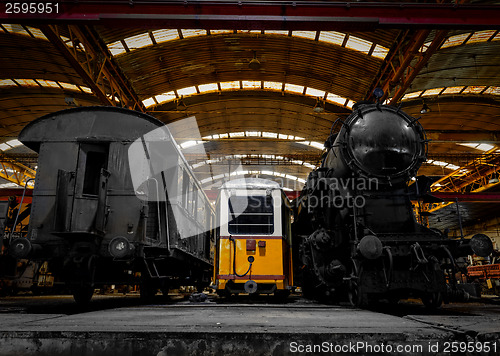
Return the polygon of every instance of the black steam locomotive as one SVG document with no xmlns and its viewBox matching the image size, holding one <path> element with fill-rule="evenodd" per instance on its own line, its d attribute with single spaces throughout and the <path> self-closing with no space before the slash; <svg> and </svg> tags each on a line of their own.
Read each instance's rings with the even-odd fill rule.
<svg viewBox="0 0 500 356">
<path fill-rule="evenodd" d="M 310 174 L 301 195 L 297 201 L 297 214 L 294 224 L 294 261 L 298 261 L 297 278 L 302 277 L 303 294 L 314 298 L 339 299 L 345 298 L 355 306 L 364 306 L 374 300 L 385 299 L 394 301 L 411 296 L 420 297 L 426 306 L 435 307 L 441 305 L 442 301 L 462 294 L 455 277 L 458 267 L 455 258 L 469 254 L 488 255 L 492 249 L 491 241 L 484 235 L 475 236 L 470 240 L 452 240 L 438 230 L 428 228 L 416 222 L 411 201 L 420 198 L 427 193 L 421 184 L 409 184 L 420 166 L 426 159 L 428 141 L 423 128 L 418 121 L 397 108 L 376 103 L 362 102 L 355 106 L 351 115 L 335 124 L 324 146 L 328 149 L 320 168 Z"/>
<path fill-rule="evenodd" d="M 19 135 L 19 141 L 39 153 L 38 167 L 33 195 L 30 221 L 27 236 L 16 239 L 9 246 L 10 253 L 20 259 L 48 261 L 50 270 L 62 274 L 61 278 L 69 284 L 78 303 L 89 302 L 96 285 L 140 284 L 141 296 L 149 299 L 159 288 L 165 293 L 169 288 L 187 285 L 200 287 L 209 284 L 212 270 L 214 236 L 212 232 L 214 213 L 208 200 L 168 130 L 162 122 L 142 113 L 113 107 L 87 107 L 67 110 L 45 116 L 28 124 Z"/>
</svg>

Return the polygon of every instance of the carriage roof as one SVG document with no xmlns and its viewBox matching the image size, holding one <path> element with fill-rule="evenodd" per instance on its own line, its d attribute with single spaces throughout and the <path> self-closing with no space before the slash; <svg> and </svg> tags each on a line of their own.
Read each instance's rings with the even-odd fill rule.
<svg viewBox="0 0 500 356">
<path fill-rule="evenodd" d="M 160 121 L 146 114 L 126 109 L 114 107 L 80 107 L 52 113 L 39 118 L 29 123 L 19 134 L 19 140 L 28 147 L 39 152 L 40 142 L 108 141 L 106 142 L 127 141 L 133 141 L 145 134 L 161 127 L 168 131 L 165 125 Z"/>
</svg>

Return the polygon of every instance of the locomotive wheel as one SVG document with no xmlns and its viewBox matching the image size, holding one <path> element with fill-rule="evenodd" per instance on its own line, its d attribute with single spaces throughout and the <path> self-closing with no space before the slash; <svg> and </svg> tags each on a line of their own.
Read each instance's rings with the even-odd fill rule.
<svg viewBox="0 0 500 356">
<path fill-rule="evenodd" d="M 150 283 L 142 283 L 140 287 L 140 298 L 143 303 L 152 303 L 157 292 L 157 288 L 156 288 Z"/>
<path fill-rule="evenodd" d="M 438 308 L 442 305 L 443 299 L 443 297 L 441 292 L 436 292 L 432 293 L 428 293 L 422 296 L 421 299 L 426 308 L 430 309 L 434 309 Z"/>
<path fill-rule="evenodd" d="M 85 306 L 88 305 L 93 295 L 94 291 L 94 287 L 90 285 L 86 284 L 84 284 L 73 288 L 73 296 L 76 303 L 81 306 Z"/>
<path fill-rule="evenodd" d="M 352 259 L 351 265 L 352 267 L 351 272 L 350 279 L 347 286 L 347 297 L 348 301 L 351 306 L 360 308 L 365 307 L 368 303 L 368 298 L 367 294 L 362 292 L 360 282 L 362 277 L 363 269 L 362 265 L 357 263 Z"/>
</svg>

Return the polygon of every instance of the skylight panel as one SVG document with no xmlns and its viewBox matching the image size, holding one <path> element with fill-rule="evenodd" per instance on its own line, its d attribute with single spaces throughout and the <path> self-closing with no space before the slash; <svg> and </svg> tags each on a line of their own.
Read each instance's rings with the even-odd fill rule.
<svg viewBox="0 0 500 356">
<path fill-rule="evenodd" d="M 318 90 L 313 88 L 310 88 L 308 87 L 305 94 L 317 97 L 324 97 L 325 93 L 325 91 Z"/>
<path fill-rule="evenodd" d="M 351 109 L 352 109 L 353 105 L 354 107 L 355 102 L 350 100 L 349 100 L 345 106 Z"/>
<path fill-rule="evenodd" d="M 22 143 L 17 139 L 12 139 L 14 140 L 7 141 L 6 144 L 12 147 L 12 148 L 17 147 L 22 145 Z"/>
<path fill-rule="evenodd" d="M 16 80 L 19 84 L 23 86 L 34 87 L 38 87 L 38 85 L 36 81 L 32 79 L 16 79 Z M 79 88 L 74 87 L 77 89 Z"/>
<path fill-rule="evenodd" d="M 183 38 L 193 37 L 198 36 L 202 36 L 207 34 L 207 32 L 206 30 L 194 29 L 183 29 L 182 32 Z"/>
<path fill-rule="evenodd" d="M 277 138 L 278 136 L 278 134 L 277 133 L 267 132 L 262 132 L 262 137 L 269 138 Z"/>
<path fill-rule="evenodd" d="M 449 47 L 458 46 L 464 43 L 468 36 L 469 38 L 470 33 L 462 33 L 464 34 L 454 35 L 456 36 L 451 36 L 444 42 L 440 48 L 441 49 L 447 48 Z"/>
<path fill-rule="evenodd" d="M 274 82 L 264 81 L 264 89 L 281 90 L 282 88 L 282 83 L 278 82 Z"/>
<path fill-rule="evenodd" d="M 265 34 L 277 35 L 281 35 L 288 36 L 289 31 L 275 30 L 267 30 L 266 29 Z"/>
<path fill-rule="evenodd" d="M 418 91 L 416 92 L 408 93 L 403 96 L 402 100 L 410 99 L 418 97 L 421 95 L 422 91 Z"/>
<path fill-rule="evenodd" d="M 488 144 L 480 144 L 475 148 L 482 151 L 489 151 L 495 148 L 495 146 Z"/>
<path fill-rule="evenodd" d="M 244 89 L 260 89 L 261 87 L 261 81 L 242 81 L 242 85 Z"/>
<path fill-rule="evenodd" d="M 220 86 L 222 90 L 235 89 L 240 89 L 240 82 L 238 81 L 232 81 L 230 82 L 222 82 L 221 81 Z"/>
<path fill-rule="evenodd" d="M 487 87 L 483 86 L 468 86 L 463 90 L 462 94 L 479 94 Z"/>
<path fill-rule="evenodd" d="M 0 79 L 0 86 L 16 86 L 16 84 L 13 80 L 9 79 Z"/>
<path fill-rule="evenodd" d="M 316 34 L 316 32 L 314 31 L 293 31 L 292 34 L 292 36 L 297 37 L 304 38 L 312 40 L 315 40 Z"/>
<path fill-rule="evenodd" d="M 328 93 L 326 100 L 329 101 L 336 103 L 342 106 L 344 106 L 345 103 L 347 99 L 331 93 Z"/>
<path fill-rule="evenodd" d="M 126 50 L 120 40 L 112 43 L 107 46 L 112 55 L 115 56 L 122 54 L 126 52 Z"/>
<path fill-rule="evenodd" d="M 318 142 L 312 141 L 311 140 L 310 146 L 311 146 L 318 149 L 323 150 L 324 146 L 324 144 Z"/>
<path fill-rule="evenodd" d="M 237 30 L 237 33 L 250 34 L 261 34 L 261 30 Z"/>
<path fill-rule="evenodd" d="M 485 42 L 489 40 L 495 33 L 497 31 L 493 30 L 486 30 L 484 31 L 480 31 L 476 32 L 471 36 L 467 42 L 467 44 L 471 44 L 481 42 Z"/>
<path fill-rule="evenodd" d="M 464 88 L 464 86 L 457 86 L 453 87 L 449 87 L 444 90 L 442 94 L 457 94 L 461 92 Z"/>
<path fill-rule="evenodd" d="M 36 38 L 46 40 L 48 40 L 44 34 L 39 29 L 32 27 L 28 27 L 27 25 L 27 28 L 32 35 Z"/>
<path fill-rule="evenodd" d="M 217 83 L 208 83 L 210 84 L 206 84 L 198 85 L 198 88 L 201 94 L 202 93 L 214 91 L 217 91 L 218 89 Z"/>
<path fill-rule="evenodd" d="M 489 151 L 495 148 L 495 146 L 489 144 L 479 143 L 462 143 L 458 144 L 460 145 L 472 148 L 486 152 L 487 151 Z"/>
<path fill-rule="evenodd" d="M 176 96 L 174 92 L 172 90 L 171 92 L 165 93 L 155 96 L 156 101 L 160 104 L 170 101 L 175 100 L 176 98 Z"/>
<path fill-rule="evenodd" d="M 213 35 L 233 33 L 233 30 L 210 30 L 210 34 Z"/>
<path fill-rule="evenodd" d="M 233 133 L 229 133 L 229 137 L 234 138 L 243 137 L 245 136 L 245 132 L 231 132 Z"/>
<path fill-rule="evenodd" d="M 341 46 L 343 43 L 345 36 L 345 34 L 333 31 L 321 31 L 319 37 L 319 41 L 325 42 Z"/>
<path fill-rule="evenodd" d="M 377 44 L 374 49 L 374 50 L 371 55 L 374 57 L 381 59 L 385 59 L 389 51 L 389 49 L 380 45 Z"/>
<path fill-rule="evenodd" d="M 45 87 L 56 88 L 60 88 L 57 82 L 51 80 L 47 80 L 37 79 L 37 81 L 41 86 Z"/>
<path fill-rule="evenodd" d="M 73 90 L 78 91 L 79 91 L 79 88 L 75 85 L 70 83 L 60 82 L 58 83 L 65 89 Z"/>
<path fill-rule="evenodd" d="M 261 133 L 262 132 L 256 131 L 246 131 L 245 134 L 247 137 L 259 137 Z"/>
<path fill-rule="evenodd" d="M 500 87 L 492 86 L 491 86 L 483 92 L 484 94 L 499 95 L 500 95 Z"/>
<path fill-rule="evenodd" d="M 155 102 L 153 98 L 149 98 L 142 101 L 142 103 L 143 103 L 145 107 L 149 107 L 155 105 Z"/>
<path fill-rule="evenodd" d="M 152 32 L 153 36 L 155 39 L 156 43 L 160 43 L 168 41 L 173 40 L 179 39 L 179 34 L 177 29 L 160 29 L 162 30 L 157 30 Z"/>
<path fill-rule="evenodd" d="M 360 38 L 354 36 L 350 36 L 347 42 L 345 47 L 351 49 L 359 51 L 367 55 L 372 45 L 372 42 L 364 40 Z"/>
<path fill-rule="evenodd" d="M 148 46 L 153 45 L 153 43 L 149 35 L 150 34 L 146 32 L 141 34 L 124 39 L 124 41 L 129 49 L 130 50 L 132 50 L 142 48 Z"/>
<path fill-rule="evenodd" d="M 302 94 L 304 90 L 304 87 L 298 85 L 287 83 L 285 85 L 285 91 L 288 91 L 297 93 Z"/>
<path fill-rule="evenodd" d="M 19 24 L 2 24 L 2 25 L 9 33 L 14 34 L 21 34 L 26 36 L 30 36 L 28 32 Z"/>
<path fill-rule="evenodd" d="M 193 85 L 193 87 L 182 88 L 182 89 L 177 90 L 178 95 L 182 96 L 186 95 L 184 96 L 192 95 L 197 93 L 196 89 Z"/>
<path fill-rule="evenodd" d="M 84 92 L 90 94 L 92 94 L 92 90 L 89 88 L 84 86 L 80 86 L 80 89 Z"/>
<path fill-rule="evenodd" d="M 442 92 L 444 88 L 442 87 L 440 88 L 435 88 L 426 90 L 420 95 L 423 96 L 428 96 L 437 95 Z"/>
</svg>

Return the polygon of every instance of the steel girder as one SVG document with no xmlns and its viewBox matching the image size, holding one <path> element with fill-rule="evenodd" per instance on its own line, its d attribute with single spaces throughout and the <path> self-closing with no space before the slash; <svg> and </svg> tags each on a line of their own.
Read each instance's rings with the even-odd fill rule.
<svg viewBox="0 0 500 356">
<path fill-rule="evenodd" d="M 69 25 L 64 27 L 65 32 L 69 37 L 69 41 L 63 38 L 61 32 L 64 28 L 54 25 L 44 25 L 40 28 L 49 40 L 58 50 L 92 90 L 93 94 L 105 105 L 127 107 L 134 110 L 145 112 L 146 110 L 143 104 L 135 93 L 126 79 L 116 65 L 111 54 L 95 33 L 89 28 L 85 26 L 81 26 Z"/>
</svg>

